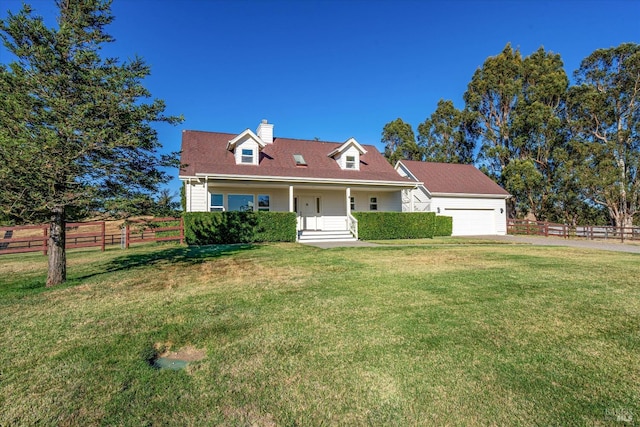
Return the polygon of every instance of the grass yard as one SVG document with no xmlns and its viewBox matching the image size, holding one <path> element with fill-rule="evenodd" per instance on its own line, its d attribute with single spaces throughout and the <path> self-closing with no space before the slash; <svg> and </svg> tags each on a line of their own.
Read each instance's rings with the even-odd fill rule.
<svg viewBox="0 0 640 427">
<path fill-rule="evenodd" d="M 68 253 L 70 281 L 58 289 L 44 289 L 46 258 L 41 253 L 0 257 L 0 425 L 590 425 L 637 425 L 640 420 L 640 256 L 629 254 L 574 249 L 458 242 L 454 245 L 321 249 L 294 244 L 227 246 L 193 248 L 165 245 Z M 180 371 L 155 370 L 144 360 L 155 350 L 184 348 L 203 350 L 207 356 Z"/>
</svg>

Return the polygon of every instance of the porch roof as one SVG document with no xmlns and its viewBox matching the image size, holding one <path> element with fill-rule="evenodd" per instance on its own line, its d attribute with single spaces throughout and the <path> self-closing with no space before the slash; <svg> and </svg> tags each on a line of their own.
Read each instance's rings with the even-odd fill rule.
<svg viewBox="0 0 640 427">
<path fill-rule="evenodd" d="M 236 164 L 234 154 L 227 148 L 228 142 L 238 135 L 226 133 L 193 131 L 183 131 L 181 162 L 184 166 L 180 171 L 180 178 L 201 178 L 254 181 L 305 183 L 396 186 L 402 188 L 413 188 L 417 183 L 408 178 L 400 176 L 374 146 L 364 146 L 367 152 L 360 156 L 360 170 L 343 170 L 333 158 L 328 157 L 328 154 L 340 147 L 341 143 L 282 138 L 274 138 L 273 144 L 267 144 L 261 152 L 258 165 Z M 306 165 L 296 165 L 295 154 L 303 155 Z"/>
</svg>

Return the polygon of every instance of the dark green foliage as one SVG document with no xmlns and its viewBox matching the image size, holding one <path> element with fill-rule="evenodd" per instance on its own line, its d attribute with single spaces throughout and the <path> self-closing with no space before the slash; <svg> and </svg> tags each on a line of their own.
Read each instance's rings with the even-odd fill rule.
<svg viewBox="0 0 640 427">
<path fill-rule="evenodd" d="M 176 195 L 167 188 L 160 190 L 156 197 L 150 210 L 150 213 L 158 217 L 175 217 L 180 216 L 181 212 L 180 211 L 181 203 L 174 200 L 175 196 Z"/>
<path fill-rule="evenodd" d="M 415 212 L 411 213 L 401 212 L 352 212 L 353 216 L 358 220 L 358 235 L 361 240 L 369 240 L 404 239 L 421 238 L 432 238 L 434 234 L 436 213 L 430 212 Z"/>
<path fill-rule="evenodd" d="M 20 223 L 50 221 L 48 285 L 61 284 L 66 278 L 64 222 L 97 212 L 123 217 L 145 213 L 153 203 L 152 196 L 160 185 L 171 178 L 164 168 L 178 166 L 177 153 L 160 154 L 161 145 L 153 123 L 178 124 L 182 118 L 164 115 L 165 105 L 161 99 L 153 99 L 141 82 L 151 71 L 141 58 L 135 57 L 128 62 L 102 57 L 103 47 L 114 40 L 105 30 L 113 20 L 109 0 L 57 0 L 55 4 L 58 10 L 57 25 L 51 28 L 26 3 L 18 13 L 9 12 L 6 19 L 0 21 L 0 37 L 14 62 L 0 65 L 0 204 L 0 213 Z"/>
<path fill-rule="evenodd" d="M 185 228 L 185 241 L 190 245 L 226 244 L 239 243 L 289 241 L 296 241 L 296 221 L 295 213 L 289 212 L 274 212 L 232 211 L 230 212 L 192 212 L 184 214 Z"/>
<path fill-rule="evenodd" d="M 258 222 L 254 242 L 296 242 L 296 214 L 292 212 L 270 212 L 263 211 L 257 212 Z"/>
<path fill-rule="evenodd" d="M 472 135 L 474 131 L 474 123 L 470 114 L 466 111 L 457 110 L 451 100 L 446 100 L 441 99 L 438 103 L 436 110 L 431 116 L 418 126 L 418 139 L 420 147 L 424 150 L 425 161 L 469 164 L 473 163 L 475 143 Z"/>
<path fill-rule="evenodd" d="M 624 43 L 617 47 L 597 50 L 583 60 L 575 75 L 577 85 L 569 90 L 568 112 L 574 132 L 573 151 L 577 158 L 575 171 L 583 193 L 588 201 L 606 208 L 615 225 L 629 227 L 640 210 L 640 90 L 640 44 Z"/>
<path fill-rule="evenodd" d="M 180 205 L 183 212 L 187 212 L 186 193 L 186 183 L 182 183 L 180 190 Z"/>
<path fill-rule="evenodd" d="M 415 135 L 410 124 L 404 122 L 400 117 L 395 120 L 388 123 L 384 126 L 381 138 L 381 142 L 385 145 L 384 155 L 393 166 L 396 162 L 403 159 L 410 160 L 421 160 L 423 155 L 421 148 L 417 145 Z"/>
<path fill-rule="evenodd" d="M 436 216 L 435 221 L 434 236 L 440 237 L 447 236 L 451 236 L 452 232 L 452 217 L 446 216 Z"/>
</svg>

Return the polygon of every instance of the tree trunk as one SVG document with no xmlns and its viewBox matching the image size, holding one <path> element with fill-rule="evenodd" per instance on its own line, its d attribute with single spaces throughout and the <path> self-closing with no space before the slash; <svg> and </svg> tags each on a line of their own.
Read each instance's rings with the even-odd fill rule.
<svg viewBox="0 0 640 427">
<path fill-rule="evenodd" d="M 65 248 L 66 238 L 65 226 L 66 227 L 65 211 L 64 207 L 55 207 L 52 212 L 49 230 L 48 247 L 48 275 L 46 285 L 48 287 L 54 286 L 63 283 L 66 279 L 66 252 Z"/>
</svg>

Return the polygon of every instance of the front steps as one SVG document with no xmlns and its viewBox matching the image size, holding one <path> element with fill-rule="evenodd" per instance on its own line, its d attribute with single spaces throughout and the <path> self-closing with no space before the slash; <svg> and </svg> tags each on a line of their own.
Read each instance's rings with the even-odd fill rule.
<svg viewBox="0 0 640 427">
<path fill-rule="evenodd" d="M 313 231 L 306 230 L 299 232 L 298 242 L 302 243 L 309 243 L 332 242 L 353 242 L 357 241 L 349 231 Z"/>
</svg>

